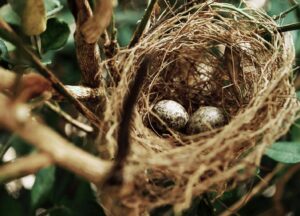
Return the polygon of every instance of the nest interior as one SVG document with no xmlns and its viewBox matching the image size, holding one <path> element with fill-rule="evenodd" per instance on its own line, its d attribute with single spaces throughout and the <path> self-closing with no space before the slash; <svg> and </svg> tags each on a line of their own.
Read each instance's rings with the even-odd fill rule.
<svg viewBox="0 0 300 216">
<path fill-rule="evenodd" d="M 125 165 L 123 190 L 110 194 L 113 201 L 108 202 L 104 192 L 101 202 L 110 215 L 114 215 L 118 208 L 130 211 L 129 215 L 140 215 L 162 205 L 173 205 L 177 212 L 189 206 L 193 198 L 207 192 L 219 194 L 253 175 L 260 161 L 266 147 L 285 134 L 295 119 L 299 105 L 296 99 L 292 79 L 292 67 L 294 59 L 294 50 L 290 35 L 279 33 L 275 22 L 263 12 L 248 8 L 237 8 L 229 4 L 213 3 L 202 3 L 170 16 L 161 16 L 156 23 L 152 24 L 135 47 L 122 50 L 112 59 L 102 64 L 103 68 L 110 72 L 115 80 L 106 90 L 107 98 L 107 106 L 104 117 L 105 124 L 109 130 L 105 137 L 106 148 L 113 154 L 116 148 L 116 135 L 121 116 L 122 103 L 128 91 L 128 85 L 134 77 L 141 62 L 146 55 L 151 57 L 149 71 L 138 100 L 131 127 L 131 149 Z M 191 135 L 169 129 L 167 134 L 160 134 L 147 123 L 154 103 L 163 99 L 172 99 L 182 104 L 190 115 L 201 106 L 215 106 L 223 110 L 227 123 L 222 127 L 207 132 Z"/>
</svg>

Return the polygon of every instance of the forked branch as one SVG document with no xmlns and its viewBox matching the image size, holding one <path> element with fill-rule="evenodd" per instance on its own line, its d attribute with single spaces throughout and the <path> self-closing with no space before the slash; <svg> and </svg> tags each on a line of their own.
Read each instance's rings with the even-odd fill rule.
<svg viewBox="0 0 300 216">
<path fill-rule="evenodd" d="M 51 156 L 56 164 L 65 168 L 84 178 L 89 181 L 96 183 L 103 181 L 111 167 L 111 163 L 100 159 L 78 148 L 60 135 L 48 127 L 26 115 L 23 114 L 30 109 L 24 104 L 15 104 L 2 94 L 0 94 L 0 124 L 9 130 L 13 131 L 29 143 Z"/>
</svg>

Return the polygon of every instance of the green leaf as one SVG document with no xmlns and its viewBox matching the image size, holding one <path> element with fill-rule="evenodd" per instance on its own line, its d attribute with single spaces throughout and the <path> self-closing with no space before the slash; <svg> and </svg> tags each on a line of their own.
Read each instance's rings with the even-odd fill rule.
<svg viewBox="0 0 300 216">
<path fill-rule="evenodd" d="M 59 0 L 44 0 L 45 8 L 46 8 L 47 16 L 50 16 L 61 10 L 63 7 Z"/>
<path fill-rule="evenodd" d="M 275 142 L 271 147 L 266 150 L 265 154 L 274 160 L 279 162 L 286 163 L 296 163 L 300 162 L 300 142 Z"/>
<path fill-rule="evenodd" d="M 297 94 L 297 99 L 300 100 L 300 91 L 299 91 L 295 94 Z"/>
<path fill-rule="evenodd" d="M 291 138 L 292 141 L 295 142 L 300 142 L 300 120 L 297 120 L 293 125 L 290 130 Z"/>
<path fill-rule="evenodd" d="M 1 17 L 7 22 L 11 24 L 18 25 L 20 25 L 21 21 L 20 17 L 18 15 L 15 11 L 16 10 L 13 10 L 12 6 L 8 4 L 5 5 L 0 8 L 0 17 Z"/>
<path fill-rule="evenodd" d="M 63 21 L 61 21 L 56 18 L 52 18 L 47 21 L 47 27 L 46 31 L 41 34 L 42 47 L 44 52 L 46 52 L 50 50 L 56 50 L 62 48 L 66 43 L 70 34 L 70 28 L 69 30 L 68 24 Z"/>
<path fill-rule="evenodd" d="M 36 179 L 32 189 L 31 192 L 31 206 L 34 208 L 38 207 L 41 203 L 45 202 L 51 192 L 54 188 L 53 188 L 55 180 L 55 167 L 53 166 L 40 170 L 36 176 Z"/>
<path fill-rule="evenodd" d="M 59 0 L 44 0 L 45 7 L 47 11 L 48 12 L 49 12 L 56 9 L 56 8 L 61 7 L 61 4 Z"/>
<path fill-rule="evenodd" d="M 8 58 L 8 50 L 3 40 L 0 40 L 0 59 L 2 59 L 7 60 Z"/>
<path fill-rule="evenodd" d="M 25 7 L 25 3 L 26 3 L 25 1 L 15 0 L 8 0 L 8 2 L 14 11 L 19 15 L 21 15 L 23 11 L 23 10 Z"/>
<path fill-rule="evenodd" d="M 0 206 L 0 215 L 7 216 L 5 215 L 14 216 L 19 216 L 26 215 L 26 212 L 24 207 L 20 201 L 20 200 L 15 199 L 9 195 L 2 189 L 0 189 L 0 201 L 1 199 Z"/>
<path fill-rule="evenodd" d="M 25 6 L 25 2 L 27 1 L 21 0 L 8 0 L 8 2 L 11 7 L 17 14 L 21 15 Z M 44 0 L 44 4 L 46 9 L 47 14 L 58 9 L 62 8 L 62 6 L 59 0 Z"/>
</svg>

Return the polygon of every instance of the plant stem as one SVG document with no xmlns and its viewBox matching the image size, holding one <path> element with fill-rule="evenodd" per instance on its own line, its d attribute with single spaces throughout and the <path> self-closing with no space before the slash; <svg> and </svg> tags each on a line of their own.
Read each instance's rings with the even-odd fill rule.
<svg viewBox="0 0 300 216">
<path fill-rule="evenodd" d="M 51 165 L 53 161 L 52 157 L 46 153 L 37 153 L 21 158 L 20 158 L 15 161 L 11 163 L 7 163 L 1 166 L 0 167 L 0 183 L 3 183 L 8 182 L 11 180 L 26 176 L 26 175 L 33 174 L 40 170 L 41 169 Z"/>
<path fill-rule="evenodd" d="M 131 48 L 137 44 L 143 33 L 151 16 L 153 9 L 157 1 L 158 0 L 151 0 L 150 4 L 149 4 L 143 17 L 136 30 L 135 31 L 133 36 L 128 46 L 130 48 Z"/>
<path fill-rule="evenodd" d="M 67 113 L 63 111 L 60 107 L 53 104 L 49 102 L 46 102 L 45 105 L 51 110 L 59 115 L 68 122 L 79 129 L 85 132 L 89 133 L 93 132 L 93 128 L 92 127 L 81 122 L 75 119 Z"/>
<path fill-rule="evenodd" d="M 13 104 L 11 100 L 4 95 L 0 93 L 0 122 L 2 126 L 14 132 L 26 141 L 50 156 L 53 162 L 73 172 L 78 175 L 83 177 L 87 180 L 97 184 L 103 181 L 112 165 L 111 161 L 105 161 L 84 151 L 77 147 L 51 128 L 29 117 L 25 120 L 20 119 L 17 114 L 19 108 L 25 109 L 30 108 L 24 104 Z"/>
<path fill-rule="evenodd" d="M 283 18 L 288 14 L 293 11 L 299 8 L 299 3 L 296 4 L 292 6 L 292 7 L 276 16 L 273 17 L 274 20 L 277 20 Z"/>
<path fill-rule="evenodd" d="M 300 23 L 292 23 L 294 24 L 284 25 L 286 26 L 281 26 L 277 27 L 277 30 L 280 32 L 286 32 L 290 31 L 299 30 L 300 28 Z"/>
</svg>

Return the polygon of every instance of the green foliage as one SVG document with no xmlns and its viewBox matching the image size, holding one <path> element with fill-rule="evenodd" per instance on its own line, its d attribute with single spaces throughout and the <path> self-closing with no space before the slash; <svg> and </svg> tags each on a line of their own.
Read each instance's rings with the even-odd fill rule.
<svg viewBox="0 0 300 216">
<path fill-rule="evenodd" d="M 56 10 L 61 8 L 62 6 L 59 0 L 44 0 L 45 6 L 47 13 L 48 14 L 54 12 L 52 11 L 56 11 Z"/>
<path fill-rule="evenodd" d="M 0 17 L 1 17 L 7 22 L 11 24 L 18 25 L 20 25 L 21 21 L 20 17 L 19 16 L 15 11 L 16 10 L 13 10 L 12 6 L 8 4 L 5 5 L 0 8 Z"/>
<path fill-rule="evenodd" d="M 274 143 L 271 147 L 267 149 L 265 154 L 276 161 L 284 163 L 296 163 L 300 162 L 300 142 L 276 142 L 278 143 Z"/>
<path fill-rule="evenodd" d="M 22 13 L 25 6 L 25 1 L 23 0 L 8 0 L 8 2 L 11 7 L 15 12 L 16 13 L 20 16 Z M 62 6 L 59 0 L 44 0 L 44 2 L 47 13 L 48 14 L 55 10 L 56 10 Z"/>
<path fill-rule="evenodd" d="M 2 39 L 1 41 L 0 39 L 0 60 L 7 60 L 8 58 L 8 51 L 7 47 Z"/>
<path fill-rule="evenodd" d="M 1 199 L 0 206 L 0 215 L 3 216 L 9 215 L 10 216 L 20 216 L 24 215 L 22 204 L 17 200 L 12 197 L 7 195 L 2 187 L 0 190 L 0 201 Z"/>
<path fill-rule="evenodd" d="M 67 42 L 68 38 L 70 34 L 70 30 L 68 25 L 66 22 L 59 20 L 56 18 L 52 18 L 47 21 L 47 26 L 46 31 L 41 34 L 42 47 L 44 52 L 46 52 L 52 50 L 56 50 L 62 48 Z"/>
<path fill-rule="evenodd" d="M 43 169 L 37 173 L 35 182 L 31 191 L 31 204 L 33 208 L 36 208 L 44 202 L 48 197 L 51 192 L 54 188 L 53 188 L 55 180 L 55 168 L 56 167 L 53 166 Z"/>
<path fill-rule="evenodd" d="M 8 2 L 11 6 L 14 11 L 18 14 L 21 15 L 23 10 L 25 7 L 25 1 L 15 0 L 8 0 Z"/>
</svg>

